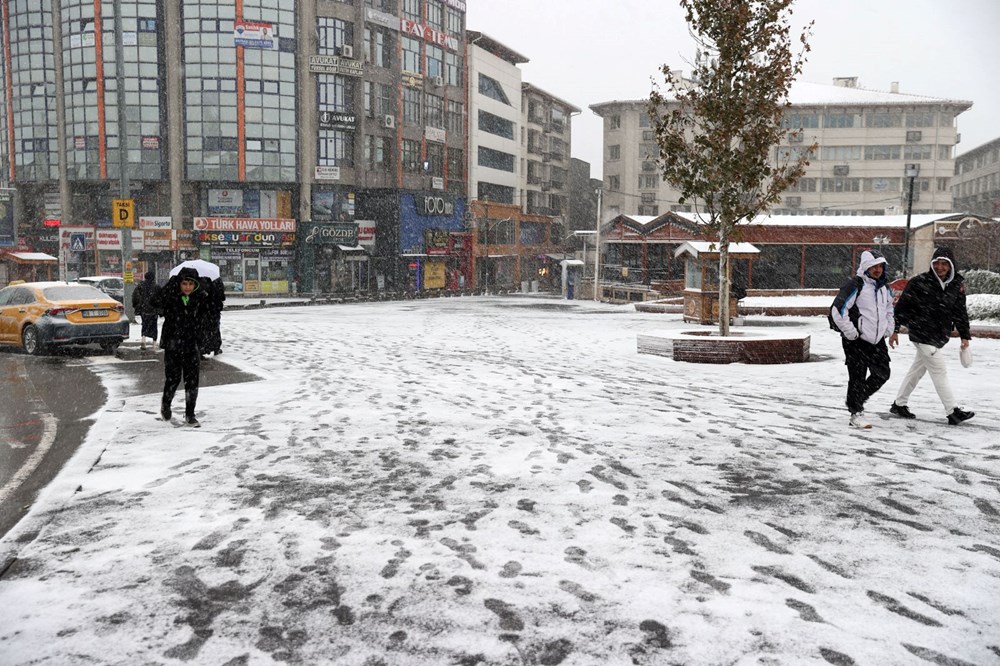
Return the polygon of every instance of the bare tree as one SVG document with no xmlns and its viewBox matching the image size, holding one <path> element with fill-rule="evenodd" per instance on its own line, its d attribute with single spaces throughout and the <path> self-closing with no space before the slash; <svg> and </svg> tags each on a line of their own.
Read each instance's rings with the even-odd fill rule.
<svg viewBox="0 0 1000 666">
<path fill-rule="evenodd" d="M 740 239 L 739 224 L 751 220 L 781 199 L 781 193 L 800 179 L 816 145 L 775 150 L 789 133 L 801 138 L 802 129 L 786 128 L 784 118 L 790 85 L 801 72 L 809 46 L 810 23 L 799 36 L 800 50 L 794 54 L 789 23 L 793 0 L 680 0 L 691 32 L 700 47 L 690 80 L 665 65 L 660 68 L 669 91 L 664 95 L 655 81 L 649 104 L 651 122 L 660 151 L 658 162 L 663 178 L 681 192 L 680 203 L 690 202 L 718 241 L 720 252 L 719 269 L 720 335 L 729 334 L 729 244 Z"/>
</svg>

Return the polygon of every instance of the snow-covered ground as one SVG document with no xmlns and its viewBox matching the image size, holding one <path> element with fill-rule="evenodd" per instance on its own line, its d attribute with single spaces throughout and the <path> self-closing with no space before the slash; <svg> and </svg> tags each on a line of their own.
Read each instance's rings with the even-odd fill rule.
<svg viewBox="0 0 1000 666">
<path fill-rule="evenodd" d="M 950 428 L 927 377 L 910 400 L 918 421 L 891 419 L 886 411 L 913 355 L 908 343 L 892 353 L 893 377 L 869 405 L 871 431 L 849 430 L 843 400 L 847 376 L 838 339 L 822 318 L 749 318 L 749 322 L 811 331 L 813 362 L 789 366 L 697 366 L 635 353 L 637 332 L 685 328 L 678 315 L 636 313 L 630 306 L 519 298 L 452 298 L 426 301 L 264 309 L 224 314 L 225 361 L 260 375 L 262 382 L 201 389 L 199 430 L 157 421 L 158 395 L 126 399 L 110 365 L 95 364 L 112 394 L 82 449 L 0 548 L 19 557 L 0 581 L 0 664 L 344 664 L 348 665 L 499 664 L 994 664 L 1000 662 L 1000 428 L 997 395 L 1000 340 L 974 340 L 975 366 L 960 367 L 957 343 L 945 348 L 956 393 L 977 417 Z"/>
</svg>

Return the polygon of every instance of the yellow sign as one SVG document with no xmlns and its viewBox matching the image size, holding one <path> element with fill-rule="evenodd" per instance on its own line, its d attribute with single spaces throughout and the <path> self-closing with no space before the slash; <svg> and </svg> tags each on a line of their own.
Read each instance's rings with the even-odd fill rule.
<svg viewBox="0 0 1000 666">
<path fill-rule="evenodd" d="M 423 287 L 426 289 L 442 289 L 446 287 L 446 267 L 444 261 L 427 260 L 424 265 Z"/>
<path fill-rule="evenodd" d="M 134 281 L 134 273 L 131 271 L 126 271 L 123 275 L 123 281 L 127 284 L 132 284 Z"/>
<path fill-rule="evenodd" d="M 135 224 L 135 208 L 134 199 L 113 199 L 112 206 L 112 223 L 114 227 L 121 227 L 134 228 Z"/>
</svg>

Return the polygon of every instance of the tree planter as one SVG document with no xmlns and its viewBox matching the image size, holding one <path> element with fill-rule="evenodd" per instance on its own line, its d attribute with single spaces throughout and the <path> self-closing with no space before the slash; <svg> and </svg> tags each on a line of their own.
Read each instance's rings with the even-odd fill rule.
<svg viewBox="0 0 1000 666">
<path fill-rule="evenodd" d="M 689 330 L 645 333 L 637 335 L 637 352 L 670 357 L 676 361 L 719 364 L 737 363 L 758 364 L 779 364 L 808 362 L 810 353 L 810 335 L 781 332 L 742 331 L 722 337 L 717 331 Z"/>
</svg>

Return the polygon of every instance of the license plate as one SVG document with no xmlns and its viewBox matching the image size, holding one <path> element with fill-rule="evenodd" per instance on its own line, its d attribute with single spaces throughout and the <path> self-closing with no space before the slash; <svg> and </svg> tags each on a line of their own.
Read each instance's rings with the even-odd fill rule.
<svg viewBox="0 0 1000 666">
<path fill-rule="evenodd" d="M 90 310 L 83 310 L 81 315 L 85 318 L 102 317 L 108 316 L 108 309 L 92 309 Z"/>
</svg>

